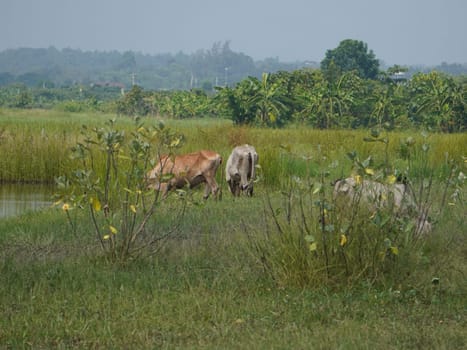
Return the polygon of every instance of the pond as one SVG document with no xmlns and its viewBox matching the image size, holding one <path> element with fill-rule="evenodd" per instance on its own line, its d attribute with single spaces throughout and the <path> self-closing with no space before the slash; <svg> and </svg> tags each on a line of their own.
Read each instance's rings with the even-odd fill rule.
<svg viewBox="0 0 467 350">
<path fill-rule="evenodd" d="M 40 185 L 34 184 L 0 184 L 0 219 L 7 217 L 17 216 L 32 210 L 38 210 L 44 208 L 49 207 L 53 204 L 52 199 L 52 195 L 55 189 L 51 186 Z"/>
</svg>

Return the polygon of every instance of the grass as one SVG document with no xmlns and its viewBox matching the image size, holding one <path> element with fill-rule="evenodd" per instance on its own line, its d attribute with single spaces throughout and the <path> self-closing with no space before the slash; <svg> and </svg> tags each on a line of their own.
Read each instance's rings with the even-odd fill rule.
<svg viewBox="0 0 467 350">
<path fill-rule="evenodd" d="M 192 207 L 185 218 L 179 235 L 170 240 L 158 256 L 118 266 L 106 263 L 100 256 L 86 220 L 79 220 L 78 239 L 73 238 L 63 216 L 56 208 L 1 221 L 0 288 L 1 307 L 0 328 L 0 344 L 8 348 L 241 348 L 386 348 L 391 349 L 414 348 L 453 349 L 462 347 L 465 342 L 465 285 L 461 277 L 465 275 L 465 252 L 451 244 L 446 252 L 440 246 L 447 241 L 438 233 L 426 249 L 436 256 L 443 256 L 443 260 L 431 269 L 415 269 L 409 284 L 401 286 L 372 287 L 363 283 L 349 288 L 337 288 L 320 285 L 303 288 L 277 285 L 263 273 L 238 222 L 240 217 L 258 230 L 265 225 L 261 218 L 262 194 L 254 198 L 205 203 L 201 206 Z M 168 226 L 170 222 L 164 220 L 166 214 L 162 208 L 157 220 Z M 430 282 L 433 276 L 440 277 L 441 283 L 435 286 Z M 225 212 L 237 212 L 230 216 Z"/>
<path fill-rule="evenodd" d="M 356 151 L 362 160 L 371 155 L 376 165 L 384 163 L 384 146 L 377 142 L 361 142 L 368 135 L 368 131 L 362 130 L 349 132 L 344 130 L 316 130 L 305 128 L 275 129 L 255 129 L 234 127 L 228 120 L 199 119 L 182 121 L 178 120 L 166 120 L 165 125 L 185 135 L 185 142 L 180 152 L 189 152 L 201 149 L 214 149 L 226 159 L 235 145 L 249 143 L 255 146 L 260 156 L 260 162 L 263 166 L 264 176 L 269 185 L 278 186 L 283 178 L 293 173 L 313 175 L 319 167 L 327 167 L 332 163 L 331 175 L 336 178 L 348 175 L 352 165 L 346 156 L 347 152 Z M 73 169 L 77 165 L 68 158 L 68 150 L 80 140 L 81 125 L 97 126 L 102 127 L 106 121 L 116 116 L 105 114 L 69 113 L 56 111 L 32 110 L 5 110 L 0 110 L 0 181 L 19 182 L 53 182 L 54 178 Z M 386 135 L 389 140 L 388 152 L 392 155 L 398 155 L 401 151 L 401 144 L 409 137 L 413 138 L 416 146 L 412 152 L 412 157 L 418 162 L 425 156 L 420 149 L 423 143 L 429 144 L 430 148 L 426 160 L 430 166 L 445 172 L 450 159 L 460 162 L 465 155 L 465 144 L 467 144 L 467 134 L 430 134 L 426 137 L 418 132 L 393 132 Z M 118 127 L 129 131 L 133 125 L 132 119 L 118 116 Z M 147 126 L 157 121 L 153 119 L 145 119 Z M 398 161 L 401 167 L 407 167 L 407 161 Z"/>
<path fill-rule="evenodd" d="M 317 276 L 295 284 L 286 279 L 279 281 L 265 269 L 263 257 L 256 249 L 261 244 L 267 249 L 273 248 L 278 236 L 267 203 L 268 195 L 276 213 L 282 217 L 286 214 L 284 195 L 289 190 L 291 173 L 317 183 L 319 172 L 331 170 L 330 179 L 348 174 L 353 166 L 344 154 L 354 149 L 364 158 L 373 154 L 376 163 L 383 161 L 384 151 L 381 143 L 362 143 L 365 131 L 322 131 L 299 129 L 274 130 L 235 128 L 225 121 L 167 121 L 169 125 L 186 134 L 187 141 L 182 151 L 213 147 L 226 157 L 234 144 L 247 142 L 255 145 L 260 156 L 261 176 L 253 198 L 232 198 L 225 187 L 222 201 L 199 201 L 203 191 L 195 190 L 184 217 L 178 223 L 176 231 L 155 256 L 135 260 L 119 265 L 109 263 L 101 253 L 87 211 L 73 211 L 72 216 L 77 224 L 75 236 L 67 223 L 66 215 L 57 207 L 0 220 L 0 348 L 71 348 L 102 349 L 111 348 L 282 349 L 286 348 L 347 349 L 403 349 L 407 348 L 460 349 L 467 343 L 466 326 L 466 259 L 464 218 L 465 214 L 465 190 L 461 188 L 461 199 L 440 213 L 432 235 L 410 251 L 400 249 L 398 278 L 380 278 L 377 283 L 364 279 L 329 281 Z M 37 111 L 1 111 L 0 129 L 9 135 L 14 133 L 37 137 L 43 124 L 51 131 L 48 139 L 63 132 L 67 117 L 74 127 L 61 142 L 71 144 L 76 140 L 81 122 L 101 124 L 110 116 L 69 114 Z M 423 169 L 425 158 L 438 178 L 432 190 L 433 212 L 439 209 L 447 164 L 446 151 L 465 174 L 465 135 L 429 135 L 431 151 L 414 155 L 414 167 Z M 161 233 L 174 229 L 173 214 L 180 202 L 172 195 L 159 208 L 151 224 Z M 57 159 L 66 159 L 63 144 L 56 151 L 35 164 L 40 167 L 47 157 L 53 159 L 48 170 L 41 170 L 46 178 L 66 169 L 55 166 Z M 410 133 L 390 134 L 390 156 L 403 167 L 408 163 L 398 155 L 400 141 L 410 137 Z M 12 147 L 10 157 L 0 153 L 0 161 L 8 166 L 26 158 L 2 137 L 0 147 Z M 36 142 L 30 161 L 46 148 L 47 142 Z M 309 262 L 305 271 L 290 271 L 313 275 L 319 266 Z M 285 250 L 284 261 L 302 258 L 289 250 Z M 15 170 L 14 178 L 24 178 L 23 170 Z M 425 140 L 423 136 L 414 134 L 419 146 Z M 131 127 L 131 122 L 123 121 L 124 127 Z"/>
</svg>

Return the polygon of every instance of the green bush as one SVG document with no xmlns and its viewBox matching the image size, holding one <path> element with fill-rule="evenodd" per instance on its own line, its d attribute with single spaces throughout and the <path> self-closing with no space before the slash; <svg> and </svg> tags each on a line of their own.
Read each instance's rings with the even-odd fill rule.
<svg viewBox="0 0 467 350">
<path fill-rule="evenodd" d="M 454 205 L 462 205 L 463 201 L 459 198 L 465 177 L 460 170 L 462 166 L 459 162 L 451 161 L 450 171 L 446 172 L 444 180 L 436 183 L 432 181 L 434 170 L 426 162 L 430 148 L 425 142 L 418 147 L 410 143 L 407 158 L 415 152 L 421 155 L 417 160 L 406 159 L 406 168 L 398 169 L 393 166 L 397 162 L 389 158 L 387 151 L 383 153 L 383 161 L 376 163 L 370 155 L 363 162 L 354 151 L 348 155 L 353 164 L 352 173 L 356 180 L 355 195 L 340 202 L 333 196 L 330 175 L 336 165 L 332 159 L 327 160 L 328 166 L 321 165 L 318 175 L 293 173 L 298 170 L 289 164 L 287 168 L 291 173 L 282 173 L 286 178 L 280 196 L 268 193 L 265 208 L 270 222 L 263 232 L 251 232 L 246 228 L 250 241 L 250 248 L 265 273 L 279 285 L 305 287 L 325 285 L 338 288 L 348 285 L 370 284 L 380 286 L 407 286 L 416 269 L 424 265 L 427 259 L 425 240 L 434 232 L 422 232 L 418 220 L 429 220 L 424 225 L 436 224 L 446 208 L 446 203 L 448 196 Z M 416 206 L 412 211 L 403 212 L 396 209 L 389 198 L 382 199 L 389 204 L 382 206 L 368 202 L 361 193 L 362 186 L 357 185 L 366 178 L 371 181 L 392 184 L 398 176 L 407 177 L 410 195 Z M 365 141 L 380 143 L 387 150 L 389 140 L 374 132 Z M 415 163 L 422 171 L 414 169 Z"/>
<path fill-rule="evenodd" d="M 72 150 L 72 157 L 80 162 L 81 166 L 73 170 L 70 174 L 56 178 L 59 191 L 57 198 L 68 218 L 72 231 L 76 235 L 76 224 L 70 214 L 70 210 L 88 209 L 98 242 L 111 261 L 124 262 L 139 255 L 157 251 L 160 242 L 167 238 L 168 234 L 157 235 L 154 231 L 148 231 L 148 224 L 155 212 L 160 200 L 159 192 L 147 189 L 146 173 L 157 161 L 157 157 L 166 151 L 170 153 L 179 145 L 181 137 L 166 129 L 162 124 L 148 129 L 137 119 L 134 129 L 129 135 L 123 130 L 117 128 L 114 120 L 110 120 L 105 127 L 95 128 L 82 127 L 83 140 L 75 145 Z"/>
</svg>

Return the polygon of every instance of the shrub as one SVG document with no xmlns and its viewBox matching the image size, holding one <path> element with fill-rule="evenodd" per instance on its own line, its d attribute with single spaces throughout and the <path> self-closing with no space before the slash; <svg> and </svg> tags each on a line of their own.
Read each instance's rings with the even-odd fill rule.
<svg viewBox="0 0 467 350">
<path fill-rule="evenodd" d="M 418 174 L 423 176 L 414 180 L 405 178 L 411 190 L 409 194 L 416 204 L 415 213 L 398 212 L 390 198 L 385 199 L 387 206 L 369 202 L 361 193 L 362 186 L 355 186 L 355 195 L 340 206 L 332 194 L 329 176 L 335 164 L 331 158 L 329 166 L 322 164 L 317 177 L 290 175 L 279 197 L 270 193 L 266 196 L 265 209 L 270 222 L 261 234 L 247 231 L 251 250 L 265 273 L 280 286 L 345 286 L 357 284 L 403 285 L 416 269 L 426 261 L 425 247 L 426 239 L 420 235 L 419 218 L 426 219 L 435 207 L 439 216 L 443 212 L 447 197 L 460 202 L 460 187 L 464 177 L 455 165 L 443 184 L 437 184 L 435 188 L 443 191 L 436 191 L 431 180 L 433 171 L 424 161 L 429 148 L 424 142 L 419 151 L 424 155 L 413 164 L 414 159 L 410 160 L 406 169 L 394 168 L 387 152 L 381 164 L 375 164 L 371 155 L 361 161 L 355 151 L 348 154 L 353 164 L 352 175 L 357 183 L 366 179 L 383 184 L 390 184 L 397 180 L 397 175 L 404 177 L 413 173 L 412 167 L 423 168 Z M 386 150 L 389 140 L 374 132 L 366 141 L 381 143 Z M 435 193 L 443 193 L 442 198 Z M 436 216 L 432 221 L 437 222 Z"/>
<path fill-rule="evenodd" d="M 167 237 L 169 233 L 156 234 L 156 230 L 151 230 L 148 225 L 158 206 L 160 192 L 148 190 L 146 184 L 146 171 L 155 164 L 152 157 L 158 157 L 164 152 L 172 153 L 180 144 L 181 136 L 174 133 L 161 124 L 151 128 L 145 127 L 137 118 L 134 130 L 128 135 L 123 131 L 116 128 L 115 121 L 111 120 L 105 127 L 89 129 L 84 125 L 82 131 L 83 140 L 72 148 L 72 157 L 80 161 L 82 165 L 66 176 L 62 176 L 57 179 L 59 191 L 57 198 L 68 218 L 72 230 L 75 234 L 75 224 L 70 214 L 71 210 L 88 209 L 98 242 L 111 261 L 122 262 L 144 253 L 153 253 L 157 251 L 160 243 Z"/>
</svg>

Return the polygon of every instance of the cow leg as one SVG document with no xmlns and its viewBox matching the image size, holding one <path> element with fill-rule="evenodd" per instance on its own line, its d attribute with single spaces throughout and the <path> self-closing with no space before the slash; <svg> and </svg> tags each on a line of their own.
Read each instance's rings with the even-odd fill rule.
<svg viewBox="0 0 467 350">
<path fill-rule="evenodd" d="M 217 196 L 218 188 L 219 190 L 217 183 L 213 177 L 205 177 L 206 187 L 205 185 L 205 190 L 203 198 L 206 199 L 207 199 L 212 192 L 213 196 Z"/>
<path fill-rule="evenodd" d="M 235 196 L 239 196 L 241 195 L 242 187 L 241 189 L 241 184 L 237 182 L 235 185 Z"/>
<path fill-rule="evenodd" d="M 212 193 L 214 197 L 218 197 L 217 196 L 219 189 L 219 188 L 217 184 L 217 183 L 213 177 L 212 181 L 209 186 L 210 186 L 211 190 L 211 194 Z"/>
<path fill-rule="evenodd" d="M 208 199 L 210 194 L 212 190 L 210 185 L 206 182 L 205 189 L 203 197 L 203 199 Z"/>
<path fill-rule="evenodd" d="M 253 188 L 252 184 L 250 184 L 247 189 L 246 191 L 247 195 L 248 196 L 252 197 L 253 195 Z"/>
<path fill-rule="evenodd" d="M 234 196 L 238 196 L 240 195 L 240 191 L 239 182 L 234 179 L 232 179 L 228 181 L 229 188 L 231 192 Z"/>
<path fill-rule="evenodd" d="M 215 179 L 215 172 L 208 172 L 204 174 L 203 175 L 203 179 L 206 184 L 204 196 L 205 199 L 207 199 L 211 193 L 215 196 L 216 196 L 219 189 L 219 188 Z"/>
</svg>

